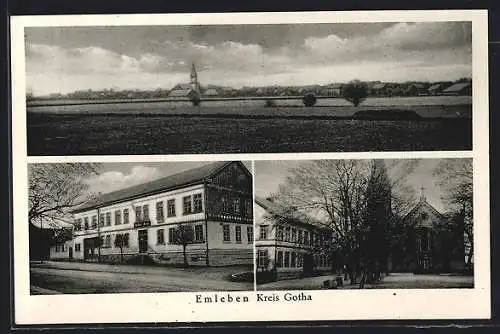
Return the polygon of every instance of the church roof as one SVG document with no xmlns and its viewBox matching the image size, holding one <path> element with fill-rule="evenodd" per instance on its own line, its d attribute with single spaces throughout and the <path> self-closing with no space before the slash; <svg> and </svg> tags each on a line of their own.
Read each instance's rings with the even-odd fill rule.
<svg viewBox="0 0 500 334">
<path fill-rule="evenodd" d="M 99 207 L 105 206 L 110 204 L 124 201 L 129 199 L 148 195 L 181 187 L 200 183 L 220 170 L 227 165 L 231 163 L 231 161 L 220 161 L 218 162 L 210 163 L 197 168 L 191 169 L 155 180 L 145 183 L 105 194 L 93 200 L 86 203 L 71 212 L 76 213 Z"/>
<path fill-rule="evenodd" d="M 174 87 L 172 90 L 179 90 L 188 89 L 192 89 L 192 87 L 190 83 L 180 83 L 175 86 Z"/>
<path fill-rule="evenodd" d="M 188 89 L 180 89 L 172 90 L 169 94 L 170 97 L 184 97 L 188 96 L 194 92 L 194 90 L 190 88 Z"/>
<path fill-rule="evenodd" d="M 441 217 L 443 216 L 442 214 L 429 203 L 428 204 L 427 200 L 424 198 L 419 201 L 419 202 L 404 218 L 405 220 L 413 216 L 415 213 L 416 212 L 422 208 L 426 207 L 427 208 L 432 212 L 437 215 Z"/>
</svg>

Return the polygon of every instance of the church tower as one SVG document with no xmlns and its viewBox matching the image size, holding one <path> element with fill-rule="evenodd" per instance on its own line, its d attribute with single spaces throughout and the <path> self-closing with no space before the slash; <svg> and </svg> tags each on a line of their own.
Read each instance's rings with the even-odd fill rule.
<svg viewBox="0 0 500 334">
<path fill-rule="evenodd" d="M 198 80 L 196 68 L 194 63 L 192 63 L 191 73 L 190 78 L 191 87 L 195 92 L 200 93 L 200 88 Z"/>
</svg>

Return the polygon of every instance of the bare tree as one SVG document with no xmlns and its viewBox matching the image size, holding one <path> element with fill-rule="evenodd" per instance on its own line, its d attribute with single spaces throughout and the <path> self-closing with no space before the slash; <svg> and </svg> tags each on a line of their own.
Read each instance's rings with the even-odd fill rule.
<svg viewBox="0 0 500 334">
<path fill-rule="evenodd" d="M 88 186 L 84 181 L 85 176 L 97 173 L 101 164 L 87 163 L 38 163 L 28 165 L 29 193 L 29 204 L 28 219 L 29 223 L 34 223 L 38 222 L 42 227 L 45 222 L 50 228 L 59 228 L 68 224 L 72 223 L 69 211 L 93 197 L 93 195 L 87 194 Z"/>
<path fill-rule="evenodd" d="M 123 263 L 123 247 L 127 246 L 128 242 L 128 235 L 121 233 L 117 234 L 116 235 L 114 241 L 115 247 L 119 247 L 120 249 L 120 262 Z"/>
<path fill-rule="evenodd" d="M 445 204 L 452 213 L 453 219 L 450 219 L 450 222 L 458 222 L 462 224 L 464 229 L 467 261 L 467 266 L 471 266 L 474 252 L 473 243 L 473 172 L 472 159 L 443 159 L 436 167 L 434 174 L 439 177 L 439 185 L 443 191 L 442 199 Z"/>
<path fill-rule="evenodd" d="M 403 205 L 407 199 L 406 192 L 412 193 L 405 184 L 405 175 L 417 165 L 417 161 L 389 161 L 387 171 L 383 162 L 380 168 L 380 162 L 364 160 L 320 160 L 303 163 L 290 171 L 290 175 L 275 196 L 275 200 L 279 205 L 276 213 L 271 217 L 280 225 L 280 217 L 289 217 L 291 208 L 304 213 L 306 217 L 321 217 L 315 220 L 316 224 L 320 223 L 332 231 L 332 242 L 324 245 L 330 248 L 330 254 L 340 260 L 346 267 L 352 283 L 356 283 L 356 279 L 366 266 L 368 248 L 363 249 L 369 241 L 375 243 L 372 249 L 376 249 L 383 242 L 390 242 L 392 226 L 396 221 L 393 209 L 397 209 L 397 215 L 407 209 L 407 205 Z M 374 214 L 370 218 L 366 210 L 377 210 L 380 205 L 384 206 L 384 213 L 381 218 Z M 374 194 L 387 197 L 384 203 L 378 203 Z M 380 228 L 371 229 L 375 221 L 381 221 Z M 383 254 L 388 257 L 389 249 Z M 374 240 L 372 232 L 378 236 Z M 382 258 L 376 258 L 380 262 Z M 370 190 L 372 195 L 368 194 Z"/>
<path fill-rule="evenodd" d="M 189 266 L 187 258 L 187 246 L 192 243 L 193 243 L 194 239 L 194 230 L 192 225 L 186 224 L 179 224 L 175 230 L 174 235 L 174 244 L 182 245 L 183 249 L 183 262 L 185 268 Z"/>
</svg>

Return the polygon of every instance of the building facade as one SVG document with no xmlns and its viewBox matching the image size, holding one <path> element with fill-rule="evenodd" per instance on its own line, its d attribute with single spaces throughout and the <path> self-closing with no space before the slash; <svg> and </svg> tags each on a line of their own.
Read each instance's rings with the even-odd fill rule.
<svg viewBox="0 0 500 334">
<path fill-rule="evenodd" d="M 73 212 L 75 221 L 73 238 L 66 247 L 71 254 L 67 254 L 69 259 L 85 261 L 120 262 L 146 257 L 155 263 L 174 264 L 182 264 L 186 258 L 189 265 L 213 265 L 252 264 L 253 236 L 252 181 L 251 174 L 242 162 L 217 162 L 136 186 L 103 195 L 94 201 L 85 204 Z"/>
<path fill-rule="evenodd" d="M 287 217 L 276 217 L 276 204 L 272 200 L 256 197 L 255 201 L 256 237 L 255 245 L 256 249 L 256 261 L 257 271 L 269 271 L 275 269 L 278 279 L 294 278 L 304 276 L 309 276 L 318 271 L 329 271 L 331 267 L 331 259 L 324 250 L 329 249 L 324 245 L 331 240 L 331 234 L 328 230 L 306 222 L 303 215 L 297 213 Z"/>
<path fill-rule="evenodd" d="M 422 195 L 419 202 L 404 218 L 404 224 L 410 227 L 413 232 L 406 241 L 402 249 L 396 250 L 393 254 L 392 272 L 436 273 L 459 272 L 465 269 L 465 253 L 464 228 L 459 224 L 448 224 L 447 219 L 428 202 L 425 196 Z"/>
</svg>

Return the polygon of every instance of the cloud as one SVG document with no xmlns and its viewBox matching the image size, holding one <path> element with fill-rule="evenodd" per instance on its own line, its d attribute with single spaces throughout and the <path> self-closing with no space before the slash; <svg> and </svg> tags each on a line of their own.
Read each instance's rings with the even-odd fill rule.
<svg viewBox="0 0 500 334">
<path fill-rule="evenodd" d="M 453 80 L 463 76 L 470 76 L 472 55 L 471 39 L 472 35 L 470 22 L 425 22 L 421 23 L 396 23 L 382 28 L 371 34 L 339 35 L 333 30 L 323 36 L 310 35 L 290 43 L 282 43 L 278 46 L 266 47 L 256 39 L 252 41 L 221 40 L 210 43 L 182 38 L 151 42 L 148 49 L 143 42 L 140 48 L 124 48 L 92 45 L 73 47 L 32 43 L 26 43 L 26 60 L 27 84 L 37 95 L 58 92 L 64 93 L 81 89 L 142 89 L 169 88 L 180 82 L 188 82 L 191 62 L 196 63 L 201 84 L 215 84 L 240 86 L 279 84 L 292 85 L 349 81 L 353 79 L 400 81 L 409 80 Z"/>
<path fill-rule="evenodd" d="M 128 174 L 124 174 L 123 172 L 115 171 L 109 171 L 89 178 L 85 181 L 89 186 L 89 191 L 93 193 L 106 193 L 153 180 L 162 176 L 161 172 L 157 168 L 138 165 L 139 166 L 134 166 Z"/>
</svg>

